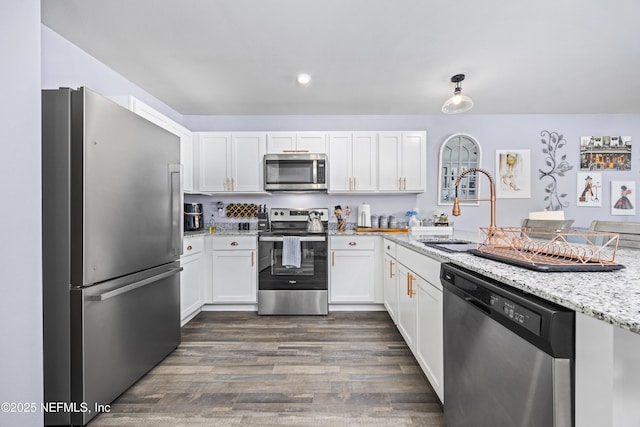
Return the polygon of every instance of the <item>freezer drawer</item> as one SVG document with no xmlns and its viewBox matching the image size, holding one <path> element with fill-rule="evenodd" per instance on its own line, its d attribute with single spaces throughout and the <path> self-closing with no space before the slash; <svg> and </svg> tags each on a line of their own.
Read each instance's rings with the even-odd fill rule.
<svg viewBox="0 0 640 427">
<path fill-rule="evenodd" d="M 180 316 L 179 273 L 181 269 L 176 262 L 167 266 L 136 274 L 128 280 L 123 279 L 91 287 L 75 289 L 71 292 L 72 321 L 71 358 L 71 400 L 78 403 L 85 402 L 91 410 L 95 404 L 105 405 L 110 403 L 177 347 L 180 342 Z M 96 415 L 92 409 L 91 413 L 74 413 L 71 417 L 76 417 L 73 424 L 85 424 Z"/>
</svg>

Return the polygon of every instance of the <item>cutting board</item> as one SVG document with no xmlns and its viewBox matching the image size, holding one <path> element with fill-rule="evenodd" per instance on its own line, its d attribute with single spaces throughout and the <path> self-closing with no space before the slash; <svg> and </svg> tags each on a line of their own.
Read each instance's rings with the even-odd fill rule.
<svg viewBox="0 0 640 427">
<path fill-rule="evenodd" d="M 408 233 L 408 229 L 406 228 L 361 228 L 359 227 L 354 230 L 357 232 L 376 232 L 395 233 Z"/>
</svg>

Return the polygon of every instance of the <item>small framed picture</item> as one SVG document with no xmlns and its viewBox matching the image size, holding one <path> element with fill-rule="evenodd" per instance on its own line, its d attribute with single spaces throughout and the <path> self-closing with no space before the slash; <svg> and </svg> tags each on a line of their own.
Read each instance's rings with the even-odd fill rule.
<svg viewBox="0 0 640 427">
<path fill-rule="evenodd" d="M 524 150 L 496 150 L 496 197 L 501 198 L 531 198 L 531 190 L 530 150 L 526 149 Z"/>
<path fill-rule="evenodd" d="M 629 181 L 611 181 L 611 215 L 635 215 L 636 213 L 635 182 L 631 180 Z"/>
<path fill-rule="evenodd" d="M 599 172 L 577 172 L 577 188 L 576 190 L 577 200 L 576 206 L 584 206 L 597 207 L 602 205 L 602 174 Z"/>
</svg>

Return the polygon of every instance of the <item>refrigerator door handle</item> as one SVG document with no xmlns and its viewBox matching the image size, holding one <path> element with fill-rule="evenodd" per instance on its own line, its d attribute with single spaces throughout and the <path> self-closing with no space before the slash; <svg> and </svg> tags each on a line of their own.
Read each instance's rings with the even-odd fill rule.
<svg viewBox="0 0 640 427">
<path fill-rule="evenodd" d="M 119 288 L 102 293 L 103 294 L 87 296 L 87 299 L 93 301 L 103 301 L 111 298 L 134 290 L 167 277 L 171 276 L 180 272 L 183 270 L 183 267 L 178 267 L 157 275 L 150 277 L 144 279 Z"/>
<path fill-rule="evenodd" d="M 182 231 L 184 228 L 184 218 L 182 205 L 183 201 L 182 197 L 183 191 L 182 168 L 182 164 L 169 164 L 169 171 L 171 190 L 171 211 L 172 233 L 172 247 L 174 255 L 178 256 L 182 256 Z"/>
</svg>

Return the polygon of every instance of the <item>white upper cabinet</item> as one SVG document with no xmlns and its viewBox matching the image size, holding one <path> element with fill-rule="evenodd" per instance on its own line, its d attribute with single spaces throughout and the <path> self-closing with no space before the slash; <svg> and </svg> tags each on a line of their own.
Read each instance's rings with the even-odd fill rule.
<svg viewBox="0 0 640 427">
<path fill-rule="evenodd" d="M 383 132 L 379 133 L 378 150 L 378 189 L 382 192 L 408 192 L 417 193 L 426 191 L 426 131 L 414 131 L 412 132 Z"/>
<path fill-rule="evenodd" d="M 194 182 L 194 163 L 193 134 L 192 132 L 136 98 L 132 96 L 117 96 L 109 98 L 144 118 L 164 129 L 176 135 L 180 138 L 181 154 L 181 163 L 183 166 L 183 191 L 189 193 L 195 191 Z"/>
<path fill-rule="evenodd" d="M 198 179 L 198 191 L 206 193 L 235 192 L 240 193 L 263 193 L 263 158 L 265 151 L 265 134 L 257 132 L 242 132 L 236 133 L 214 132 L 202 132 L 197 134 L 198 140 L 198 162 L 199 168 Z"/>
<path fill-rule="evenodd" d="M 375 192 L 377 188 L 377 132 L 331 132 L 329 136 L 329 192 Z"/>
<path fill-rule="evenodd" d="M 267 135 L 267 154 L 298 153 L 327 153 L 327 132 L 269 132 Z"/>
</svg>

